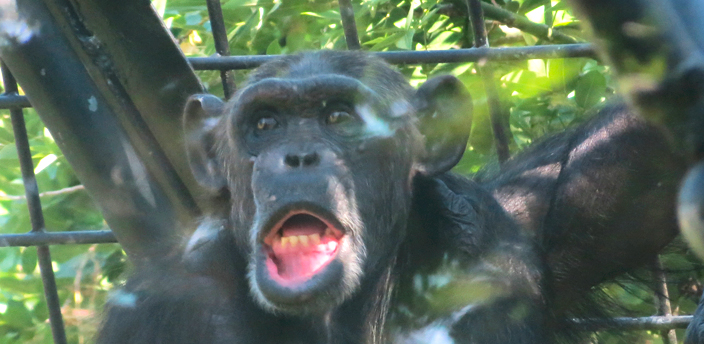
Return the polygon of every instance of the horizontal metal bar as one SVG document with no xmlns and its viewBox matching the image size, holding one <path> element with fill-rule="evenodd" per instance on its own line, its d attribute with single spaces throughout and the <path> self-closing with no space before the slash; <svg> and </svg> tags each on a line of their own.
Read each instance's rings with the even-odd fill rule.
<svg viewBox="0 0 704 344">
<path fill-rule="evenodd" d="M 181 241 L 187 226 L 200 214 L 195 197 L 203 191 L 192 175 L 183 151 L 182 110 L 188 95 L 203 92 L 202 86 L 149 2 L 138 0 L 106 1 L 80 0 L 17 0 L 18 15 L 30 23 L 41 23 L 41 34 L 35 34 L 28 42 L 8 38 L 0 47 L 0 55 L 17 79 L 43 122 L 56 139 L 56 143 L 82 183 L 100 206 L 104 217 L 133 262 L 141 264 L 173 250 Z M 36 244 L 37 240 L 23 243 Z"/>
<path fill-rule="evenodd" d="M 693 315 L 686 315 L 682 316 L 661 316 L 639 317 L 621 317 L 602 319 L 573 319 L 572 321 L 581 329 L 590 331 L 611 329 L 620 330 L 658 330 L 683 329 L 687 327 L 692 320 Z"/>
<path fill-rule="evenodd" d="M 564 44 L 562 45 L 552 45 L 521 47 L 457 49 L 447 50 L 421 51 L 401 51 L 379 52 L 375 54 L 393 64 L 451 63 L 480 61 L 484 59 L 498 61 L 506 61 L 536 59 L 567 58 L 582 57 L 595 58 L 596 54 L 591 44 Z M 249 55 L 247 56 L 212 57 L 193 57 L 188 59 L 194 69 L 199 70 L 253 69 L 268 61 L 278 58 L 278 55 Z"/>
<path fill-rule="evenodd" d="M 467 62 L 478 61 L 484 58 L 491 60 L 514 60 L 585 57 L 594 58 L 595 54 L 591 44 L 565 44 L 563 45 L 549 45 L 543 46 L 478 49 L 460 49 L 441 51 L 397 51 L 376 53 L 381 57 L 394 64 L 441 63 L 444 62 Z M 268 61 L 276 59 L 279 55 L 246 55 L 242 56 L 216 57 L 195 57 L 187 59 L 195 70 L 203 70 L 252 69 Z M 0 100 L 0 109 L 7 109 L 15 107 L 27 108 L 32 106 L 26 96 L 14 95 L 1 95 Z"/>
<path fill-rule="evenodd" d="M 109 230 L 94 230 L 90 231 L 51 232 L 42 232 L 15 234 L 10 234 L 0 235 L 0 247 L 23 246 L 52 245 L 63 244 L 83 244 L 106 243 L 113 243 L 117 242 L 113 233 Z"/>
<path fill-rule="evenodd" d="M 5 94 L 0 96 L 0 109 L 18 108 L 25 108 L 32 107 L 27 97 L 14 94 Z"/>
</svg>

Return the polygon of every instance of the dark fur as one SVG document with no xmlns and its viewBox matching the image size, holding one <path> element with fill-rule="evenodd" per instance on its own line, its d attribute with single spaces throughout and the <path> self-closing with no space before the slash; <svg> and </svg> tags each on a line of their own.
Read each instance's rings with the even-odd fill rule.
<svg viewBox="0 0 704 344">
<path fill-rule="evenodd" d="M 447 126 L 464 120 L 458 104 L 468 107 L 466 96 L 450 79 L 433 79 L 416 94 L 402 77 L 381 61 L 359 52 L 321 52 L 286 57 L 263 66 L 251 74 L 249 85 L 272 78 L 295 81 L 327 74 L 345 75 L 359 80 L 382 97 L 386 107 L 403 98 L 416 109 L 408 118 L 386 120 L 397 124 L 393 137 L 363 139 L 360 146 L 315 136 L 280 137 L 265 150 L 250 147 L 228 128 L 225 122 L 186 134 L 209 145 L 188 152 L 205 157 L 195 163 L 214 163 L 218 170 L 194 169 L 196 174 L 208 171 L 204 182 L 215 191 L 229 190 L 229 202 L 213 212 L 196 233 L 206 233 L 203 240 L 192 240 L 181 262 L 164 262 L 139 271 L 111 301 L 98 343 L 425 343 L 449 336 L 459 343 L 543 343 L 553 341 L 561 332 L 564 317 L 599 283 L 648 262 L 676 235 L 673 202 L 683 167 L 658 130 L 647 125 L 621 107 L 609 107 L 587 123 L 538 143 L 504 165 L 500 174 L 471 180 L 444 171 L 454 163 L 455 145 L 464 149 L 466 134 L 448 132 Z M 322 286 L 308 302 L 287 307 L 272 294 L 263 295 L 255 274 L 246 275 L 256 256 L 252 240 L 255 224 L 268 220 L 269 208 L 299 198 L 333 207 L 338 203 L 317 192 L 315 180 L 289 178 L 308 187 L 287 192 L 286 178 L 274 173 L 269 158 L 288 148 L 329 153 L 343 161 L 346 169 L 337 171 L 324 164 L 310 173 L 337 173 L 344 196 L 354 193 L 361 226 L 348 232 L 366 252 L 344 252 L 341 272 L 353 265 L 344 259 L 361 259 L 363 275 Z M 271 206 L 257 198 L 259 193 L 279 195 Z M 237 95 L 224 109 L 226 115 L 238 111 Z M 284 100 L 294 105 L 319 96 L 313 92 L 304 99 Z M 436 151 L 450 158 L 435 158 Z M 210 107 L 202 100 L 200 108 Z"/>
</svg>

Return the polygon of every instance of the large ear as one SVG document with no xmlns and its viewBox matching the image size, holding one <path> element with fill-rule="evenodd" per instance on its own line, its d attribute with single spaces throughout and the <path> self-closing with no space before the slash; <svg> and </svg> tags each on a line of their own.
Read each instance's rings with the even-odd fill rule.
<svg viewBox="0 0 704 344">
<path fill-rule="evenodd" d="M 418 172 L 426 176 L 433 176 L 448 171 L 458 163 L 466 149 L 472 122 L 472 103 L 470 94 L 463 84 L 454 76 L 447 75 L 433 78 L 424 83 L 417 91 L 414 102 L 419 123 L 418 128 L 425 137 L 425 155 L 421 157 Z"/>
<path fill-rule="evenodd" d="M 218 190 L 226 186 L 226 181 L 218 160 L 215 145 L 215 137 L 214 132 L 219 123 L 224 107 L 224 102 L 217 97 L 206 94 L 197 94 L 190 97 L 185 106 L 183 123 L 184 127 L 187 155 L 191 169 L 196 179 L 201 185 L 214 190 Z"/>
</svg>

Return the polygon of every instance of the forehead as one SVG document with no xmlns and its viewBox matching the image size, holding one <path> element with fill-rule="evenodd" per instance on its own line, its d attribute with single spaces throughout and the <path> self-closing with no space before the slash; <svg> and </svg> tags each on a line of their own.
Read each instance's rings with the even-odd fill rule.
<svg viewBox="0 0 704 344">
<path fill-rule="evenodd" d="M 413 90 L 401 74 L 382 60 L 364 52 L 356 51 L 324 51 L 320 51 L 288 56 L 266 63 L 250 74 L 248 85 L 268 78 L 297 79 L 309 78 L 319 75 L 333 74 L 347 76 L 358 80 L 380 95 L 385 98 L 407 98 L 412 94 Z"/>
<path fill-rule="evenodd" d="M 351 104 L 365 104 L 382 110 L 387 102 L 374 91 L 358 80 L 347 76 L 336 74 L 322 74 L 304 78 L 265 78 L 242 89 L 233 99 L 235 103 L 234 112 L 240 116 L 244 116 L 252 110 L 263 107 L 269 108 L 275 107 L 301 110 L 325 105 L 326 101 L 339 101 Z"/>
</svg>

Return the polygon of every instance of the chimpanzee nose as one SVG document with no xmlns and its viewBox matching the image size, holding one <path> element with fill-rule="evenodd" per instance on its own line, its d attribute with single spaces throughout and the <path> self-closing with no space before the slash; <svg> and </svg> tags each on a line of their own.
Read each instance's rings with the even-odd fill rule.
<svg viewBox="0 0 704 344">
<path fill-rule="evenodd" d="M 310 152 L 312 153 L 300 154 L 290 153 L 285 156 L 284 161 L 287 166 L 295 168 L 300 167 L 311 167 L 316 166 L 320 163 L 320 158 L 317 152 Z"/>
</svg>

